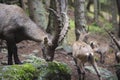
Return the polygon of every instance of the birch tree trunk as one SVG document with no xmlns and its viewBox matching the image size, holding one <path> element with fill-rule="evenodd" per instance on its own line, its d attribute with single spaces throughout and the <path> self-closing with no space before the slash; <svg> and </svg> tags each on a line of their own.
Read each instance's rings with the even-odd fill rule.
<svg viewBox="0 0 120 80">
<path fill-rule="evenodd" d="M 29 9 L 30 17 L 38 26 L 44 29 L 48 28 L 47 27 L 47 23 L 46 12 L 44 7 L 42 3 L 42 0 L 28 0 L 28 5 Z"/>
<path fill-rule="evenodd" d="M 75 12 L 74 10 L 75 14 L 75 28 L 76 40 L 78 40 L 80 36 L 81 31 L 82 32 L 85 33 L 86 31 L 85 27 L 86 25 L 85 12 L 85 0 L 75 0 Z"/>
</svg>

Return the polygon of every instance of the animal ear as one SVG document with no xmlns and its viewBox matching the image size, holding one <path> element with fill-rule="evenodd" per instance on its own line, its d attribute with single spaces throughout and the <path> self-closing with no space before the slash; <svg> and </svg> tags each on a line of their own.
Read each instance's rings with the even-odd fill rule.
<svg viewBox="0 0 120 80">
<path fill-rule="evenodd" d="M 47 44 L 48 42 L 48 38 L 46 36 L 44 39 L 44 44 Z"/>
<path fill-rule="evenodd" d="M 90 34 L 90 32 L 87 32 L 83 35 L 85 36 L 89 36 Z"/>
<path fill-rule="evenodd" d="M 93 42 L 90 42 L 90 45 L 93 50 L 94 47 Z"/>
<path fill-rule="evenodd" d="M 97 42 L 98 46 L 100 46 L 100 44 L 101 43 Z"/>
</svg>

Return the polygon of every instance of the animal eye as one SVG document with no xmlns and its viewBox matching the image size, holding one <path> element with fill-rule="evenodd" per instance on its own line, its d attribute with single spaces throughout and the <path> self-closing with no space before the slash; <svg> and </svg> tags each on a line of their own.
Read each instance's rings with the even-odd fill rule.
<svg viewBox="0 0 120 80">
<path fill-rule="evenodd" d="M 83 47 L 85 47 L 84 45 Z"/>
</svg>

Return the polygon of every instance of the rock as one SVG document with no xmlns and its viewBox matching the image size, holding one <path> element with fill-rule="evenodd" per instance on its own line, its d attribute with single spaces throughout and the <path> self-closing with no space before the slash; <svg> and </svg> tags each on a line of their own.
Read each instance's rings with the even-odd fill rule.
<svg viewBox="0 0 120 80">
<path fill-rule="evenodd" d="M 7 54 L 8 53 L 7 49 L 3 48 L 2 50 L 1 48 L 1 53 L 3 53 Z"/>
<path fill-rule="evenodd" d="M 118 80 L 120 80 L 120 63 L 119 63 L 114 66 L 116 69 L 116 73 Z"/>
<path fill-rule="evenodd" d="M 115 75 L 111 74 L 113 73 L 108 70 L 104 68 L 100 67 L 98 67 L 99 70 L 102 77 L 106 80 L 117 80 Z M 95 71 L 92 66 L 85 66 L 85 69 L 90 72 L 97 75 Z"/>
<path fill-rule="evenodd" d="M 1 61 L 2 66 L 3 65 L 7 65 L 7 61 Z"/>
<path fill-rule="evenodd" d="M 5 66 L 1 66 L 0 69 L 0 80 L 34 80 L 36 76 L 37 72 L 35 67 L 31 64 L 25 64 L 23 65 L 19 65 Z"/>
<path fill-rule="evenodd" d="M 116 73 L 118 80 L 120 80 L 120 69 L 116 70 Z"/>
<path fill-rule="evenodd" d="M 37 80 L 71 80 L 71 69 L 66 65 L 68 64 L 58 62 L 56 61 L 51 62 L 47 62 L 43 59 L 39 58 L 35 56 L 29 56 L 29 59 L 27 60 L 34 60 L 32 62 L 34 66 L 38 69 L 39 73 L 38 72 L 39 76 Z"/>
<path fill-rule="evenodd" d="M 0 66 L 0 80 L 71 80 L 71 70 L 67 65 L 67 64 L 55 61 L 51 62 L 46 62 L 45 60 L 35 56 L 36 55 L 29 55 L 27 60 L 25 60 L 23 65 L 14 65 L 4 66 Z"/>
</svg>

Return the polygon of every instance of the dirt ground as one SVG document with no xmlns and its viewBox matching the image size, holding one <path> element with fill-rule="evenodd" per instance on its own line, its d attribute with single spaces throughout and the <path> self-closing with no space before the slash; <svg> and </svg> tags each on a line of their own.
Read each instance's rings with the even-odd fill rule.
<svg viewBox="0 0 120 80">
<path fill-rule="evenodd" d="M 42 57 L 41 49 L 40 48 L 39 44 L 31 41 L 24 41 L 22 42 L 18 44 L 17 43 L 18 49 L 18 51 L 19 57 L 21 61 L 25 60 L 25 58 L 21 55 L 27 55 L 32 53 L 36 51 L 39 53 L 35 54 L 40 57 Z M 62 62 L 63 62 L 67 63 L 70 67 L 72 71 L 72 79 L 70 80 L 78 80 L 78 75 L 75 64 L 71 56 L 67 55 L 67 53 L 66 52 L 62 50 L 58 50 L 57 52 L 56 50 L 55 59 L 56 60 Z M 98 61 L 98 66 L 104 67 L 113 72 L 114 74 L 114 68 L 110 67 L 116 63 L 115 61 L 114 54 L 110 53 L 108 53 L 110 54 L 106 56 L 106 60 L 105 64 L 100 64 Z M 92 73 L 87 72 L 86 77 L 87 79 L 85 80 L 98 80 L 97 76 L 94 74 L 90 74 Z M 4 53 L 7 51 L 4 51 L 0 53 L 0 62 L 6 61 L 7 59 L 7 53 Z M 0 65 L 2 65 L 1 63 Z"/>
</svg>

